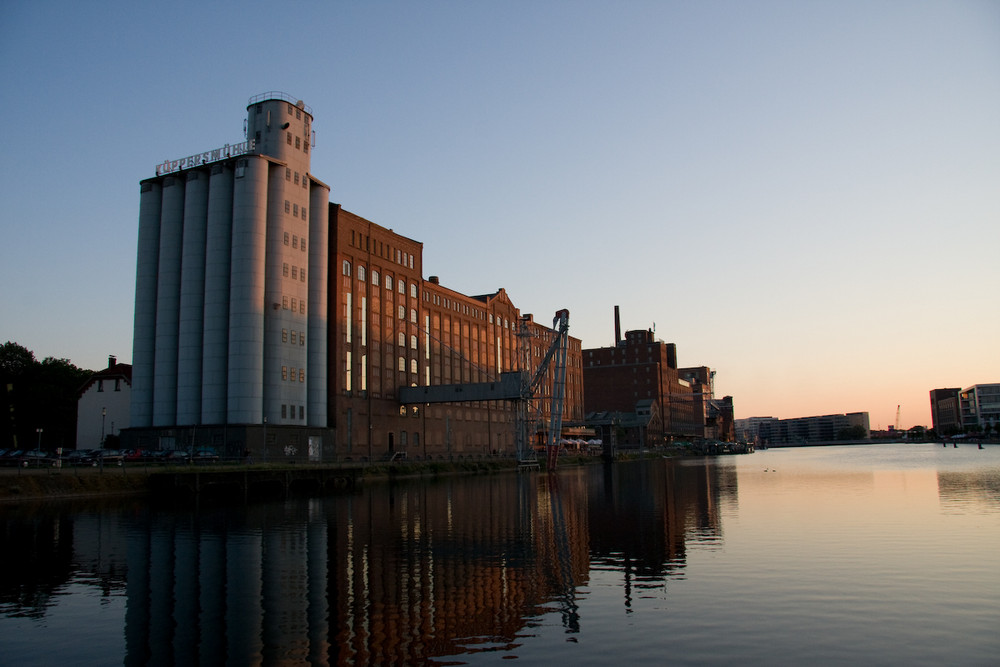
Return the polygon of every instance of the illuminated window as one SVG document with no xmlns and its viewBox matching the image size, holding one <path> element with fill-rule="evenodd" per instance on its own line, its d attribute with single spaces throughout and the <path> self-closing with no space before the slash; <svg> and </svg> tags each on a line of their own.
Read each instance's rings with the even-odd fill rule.
<svg viewBox="0 0 1000 667">
<path fill-rule="evenodd" d="M 282 329 L 282 342 L 287 342 L 288 338 L 288 330 L 286 329 Z M 293 331 L 293 335 L 294 337 L 294 333 Z M 294 338 L 293 341 L 294 343 Z"/>
</svg>

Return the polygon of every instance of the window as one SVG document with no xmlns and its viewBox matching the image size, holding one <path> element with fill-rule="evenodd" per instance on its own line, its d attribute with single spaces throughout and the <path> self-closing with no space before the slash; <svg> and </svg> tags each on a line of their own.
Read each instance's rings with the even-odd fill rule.
<svg viewBox="0 0 1000 667">
<path fill-rule="evenodd" d="M 304 419 L 304 406 L 300 405 L 299 408 L 299 419 L 302 420 Z"/>
<path fill-rule="evenodd" d="M 283 276 L 287 277 L 289 274 L 289 264 L 287 263 L 283 263 Z"/>
<path fill-rule="evenodd" d="M 300 368 L 298 374 L 299 382 L 302 383 L 304 382 L 304 369 Z"/>
<path fill-rule="evenodd" d="M 292 266 L 291 271 L 291 277 L 293 280 L 298 278 L 298 267 L 294 266 Z"/>
<path fill-rule="evenodd" d="M 301 268 L 299 272 L 300 283 L 301 282 L 305 282 L 306 278 L 306 272 L 305 268 Z"/>
<path fill-rule="evenodd" d="M 283 235 L 283 244 L 286 246 L 290 245 L 289 244 L 289 234 L 290 233 L 286 232 Z"/>
<path fill-rule="evenodd" d="M 413 323 L 417 323 L 417 312 L 415 309 L 411 309 L 410 312 L 410 321 Z"/>
<path fill-rule="evenodd" d="M 292 208 L 293 212 L 293 217 L 298 217 L 299 213 L 299 209 L 298 204 L 293 204 Z M 287 213 L 287 209 L 286 207 L 286 211 Z"/>
<path fill-rule="evenodd" d="M 418 373 L 418 367 L 417 360 L 415 359 L 411 359 L 410 364 L 410 371 L 413 375 Z"/>
<path fill-rule="evenodd" d="M 286 180 L 290 180 L 291 178 L 291 170 L 290 168 L 286 168 Z M 297 183 L 297 179 L 296 177 L 296 181 Z"/>
<path fill-rule="evenodd" d="M 398 356 L 398 370 L 404 372 L 405 372 L 406 369 L 405 362 L 406 361 L 404 357 L 400 356 L 399 358 Z"/>
<path fill-rule="evenodd" d="M 302 207 L 301 208 L 301 217 L 303 220 L 307 220 L 307 210 L 305 206 L 304 206 Z"/>
<path fill-rule="evenodd" d="M 345 260 L 343 262 L 343 276 L 351 276 L 351 266 L 349 261 Z M 287 244 L 287 233 L 286 235 L 286 246 Z"/>
<path fill-rule="evenodd" d="M 306 303 L 305 299 L 301 299 L 299 305 L 299 312 L 304 315 L 306 312 Z"/>
<path fill-rule="evenodd" d="M 295 148 L 298 149 L 301 147 L 301 141 L 299 137 L 295 137 Z"/>
<path fill-rule="evenodd" d="M 357 268 L 357 277 L 359 281 L 363 281 L 366 279 L 365 272 L 365 268 L 364 266 L 360 266 L 358 267 Z"/>
<path fill-rule="evenodd" d="M 373 270 L 372 273 L 372 284 L 378 286 L 380 283 L 380 277 L 378 271 Z"/>
<path fill-rule="evenodd" d="M 297 300 L 294 296 L 291 299 L 291 310 L 293 311 L 297 310 Z"/>
<path fill-rule="evenodd" d="M 403 305 L 399 305 L 398 308 L 398 319 L 403 320 L 404 320 L 406 315 L 405 308 Z"/>
<path fill-rule="evenodd" d="M 290 204 L 289 200 L 285 200 L 284 203 L 284 209 L 285 213 L 289 213 L 290 211 Z"/>
<path fill-rule="evenodd" d="M 398 287 L 398 292 L 401 294 L 405 295 L 405 281 L 401 280 L 399 280 L 397 285 Z"/>
<path fill-rule="evenodd" d="M 98 380 L 97 390 L 98 392 L 102 392 L 104 391 L 103 386 L 103 380 Z"/>
<path fill-rule="evenodd" d="M 287 380 L 288 369 L 287 366 L 282 366 L 282 380 Z"/>
<path fill-rule="evenodd" d="M 392 278 L 388 275 L 385 276 L 385 281 L 384 285 L 386 289 L 391 290 L 392 290 Z"/>
<path fill-rule="evenodd" d="M 294 182 L 297 186 L 298 185 L 300 181 L 299 174 L 298 172 L 295 172 L 294 177 Z"/>
<path fill-rule="evenodd" d="M 410 287 L 410 296 L 413 298 L 417 298 L 418 294 L 417 293 L 417 287 L 416 283 L 412 283 Z"/>
<path fill-rule="evenodd" d="M 281 408 L 281 418 L 285 418 L 287 417 L 286 412 L 286 405 L 282 403 Z"/>
<path fill-rule="evenodd" d="M 299 344 L 300 346 L 304 346 L 305 342 L 305 333 L 303 332 L 299 332 Z"/>
<path fill-rule="evenodd" d="M 282 329 L 282 343 L 287 342 L 288 338 L 288 330 L 286 329 Z M 293 334 L 294 336 L 294 331 Z"/>
<path fill-rule="evenodd" d="M 283 295 L 282 300 L 282 306 L 283 310 L 287 310 L 288 308 L 288 297 Z"/>
<path fill-rule="evenodd" d="M 297 340 L 297 331 L 292 330 L 290 336 L 290 341 L 292 345 L 296 344 Z M 282 337 L 284 343 L 287 336 L 287 332 L 283 328 Z"/>
<path fill-rule="evenodd" d="M 286 132 L 286 143 L 289 145 L 293 144 L 292 143 L 292 136 L 290 132 Z"/>
<path fill-rule="evenodd" d="M 417 348 L 417 339 L 416 335 L 411 335 L 410 338 L 410 345 L 411 349 L 416 350 Z"/>
<path fill-rule="evenodd" d="M 401 347 L 405 347 L 406 342 L 405 341 L 405 335 L 402 331 L 398 335 L 398 345 Z"/>
<path fill-rule="evenodd" d="M 298 246 L 298 236 L 296 235 L 292 235 L 292 248 L 297 250 Z"/>
<path fill-rule="evenodd" d="M 304 252 L 306 251 L 306 240 L 304 237 L 301 241 L 300 246 L 301 251 Z"/>
</svg>

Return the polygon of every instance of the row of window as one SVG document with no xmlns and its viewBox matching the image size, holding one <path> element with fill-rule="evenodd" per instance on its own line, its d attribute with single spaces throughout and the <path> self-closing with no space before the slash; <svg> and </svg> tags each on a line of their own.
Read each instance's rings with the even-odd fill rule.
<svg viewBox="0 0 1000 667">
<path fill-rule="evenodd" d="M 292 312 L 298 312 L 304 315 L 306 312 L 306 299 L 299 299 L 295 297 L 283 296 L 282 299 L 282 310 L 289 310 Z"/>
<path fill-rule="evenodd" d="M 308 189 L 308 180 L 307 176 L 304 172 L 301 176 L 301 185 L 303 189 Z M 286 181 L 293 182 L 293 173 L 292 169 L 286 167 Z M 300 174 L 296 170 L 294 173 L 294 185 L 300 185 Z M 286 213 L 287 211 L 287 201 L 286 203 Z"/>
<path fill-rule="evenodd" d="M 305 369 L 301 368 L 282 366 L 282 380 L 292 382 L 296 381 L 296 376 L 299 383 L 303 383 L 305 379 Z"/>
<path fill-rule="evenodd" d="M 343 276 L 350 277 L 352 274 L 352 263 L 348 260 L 343 260 L 342 270 Z M 404 295 L 407 293 L 405 280 L 401 278 L 395 282 L 398 293 Z M 357 265 L 357 279 L 361 282 L 366 281 L 366 268 L 362 265 Z M 384 277 L 384 288 L 388 290 L 393 290 L 393 278 L 387 274 Z M 371 270 L 371 283 L 377 286 L 380 282 L 380 276 L 378 270 Z M 409 293 L 412 298 L 418 298 L 418 287 L 416 283 L 410 283 Z"/>
<path fill-rule="evenodd" d="M 307 206 L 302 206 L 300 212 L 300 206 L 297 204 L 293 204 L 288 200 L 284 200 L 284 209 L 285 213 L 291 213 L 295 218 L 301 217 L 302 220 L 307 220 Z"/>
<path fill-rule="evenodd" d="M 293 249 L 298 249 L 305 253 L 306 250 L 306 237 L 301 238 L 297 235 L 291 234 L 288 232 L 284 232 L 283 237 L 283 244 L 288 247 L 290 244 Z"/>
<path fill-rule="evenodd" d="M 415 262 L 415 255 L 396 248 L 394 253 L 392 247 L 380 241 L 376 240 L 372 244 L 372 240 L 368 235 L 363 236 L 354 230 L 351 230 L 351 238 L 350 245 L 362 249 L 366 252 L 373 252 L 382 258 L 392 260 L 395 256 L 395 262 L 405 267 L 413 269 Z"/>
<path fill-rule="evenodd" d="M 309 141 L 303 141 L 301 137 L 295 135 L 294 140 L 294 146 L 297 150 L 301 148 L 303 152 L 308 153 L 309 145 Z M 289 146 L 293 144 L 293 137 L 291 132 L 286 132 L 286 142 Z"/>
<path fill-rule="evenodd" d="M 301 282 L 305 282 L 306 271 L 305 267 L 298 267 L 294 265 L 289 266 L 289 263 L 283 263 L 283 270 L 282 272 L 284 277 L 290 277 L 294 280 L 298 280 Z"/>
<path fill-rule="evenodd" d="M 293 345 L 297 344 L 304 347 L 306 336 L 304 332 L 282 328 L 282 343 L 289 343 Z"/>
<path fill-rule="evenodd" d="M 305 413 L 304 406 L 300 405 L 290 405 L 281 404 L 281 417 L 284 419 L 288 418 L 295 419 L 296 417 L 296 406 L 298 409 L 298 420 L 305 420 Z"/>
</svg>

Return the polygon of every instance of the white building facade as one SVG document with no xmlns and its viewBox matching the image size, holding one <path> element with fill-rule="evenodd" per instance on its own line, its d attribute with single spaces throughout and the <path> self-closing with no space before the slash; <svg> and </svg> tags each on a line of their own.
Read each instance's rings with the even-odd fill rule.
<svg viewBox="0 0 1000 667">
<path fill-rule="evenodd" d="M 329 187 L 310 175 L 310 152 L 314 143 L 311 109 L 283 93 L 270 92 L 251 98 L 247 107 L 246 141 L 156 166 L 156 176 L 141 182 L 135 309 L 131 426 L 138 429 L 221 425 L 281 425 L 322 428 L 327 426 L 327 264 Z"/>
</svg>

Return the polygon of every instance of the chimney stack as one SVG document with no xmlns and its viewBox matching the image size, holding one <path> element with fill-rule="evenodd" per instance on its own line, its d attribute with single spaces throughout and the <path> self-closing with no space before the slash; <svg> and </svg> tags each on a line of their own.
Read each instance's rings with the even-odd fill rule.
<svg viewBox="0 0 1000 667">
<path fill-rule="evenodd" d="M 615 347 L 618 347 L 621 343 L 621 336 L 620 317 L 619 306 L 615 304 L 614 309 L 615 337 Z"/>
<path fill-rule="evenodd" d="M 109 355 L 108 367 L 113 369 L 116 365 L 116 356 L 112 355 Z"/>
</svg>

